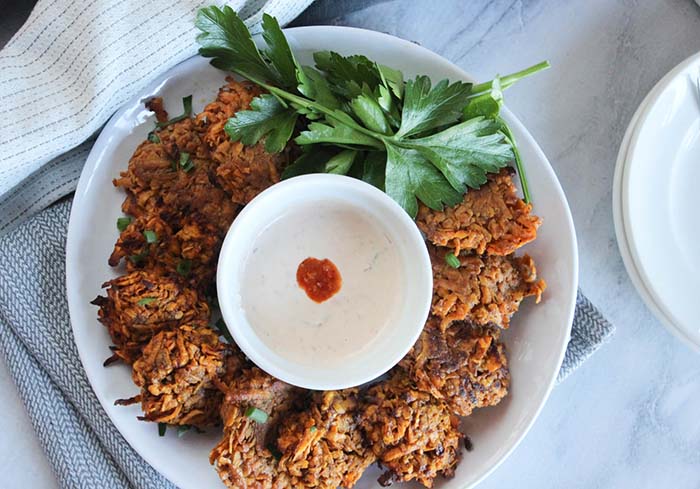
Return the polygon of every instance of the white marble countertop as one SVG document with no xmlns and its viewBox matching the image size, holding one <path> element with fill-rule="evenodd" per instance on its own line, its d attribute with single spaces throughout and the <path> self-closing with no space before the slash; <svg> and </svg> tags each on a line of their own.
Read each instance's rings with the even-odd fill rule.
<svg viewBox="0 0 700 489">
<path fill-rule="evenodd" d="M 479 489 L 511 487 L 565 488 L 700 488 L 700 358 L 668 333 L 647 310 L 628 279 L 616 246 L 611 211 L 612 176 L 618 147 L 630 117 L 649 89 L 671 68 L 700 49 L 700 8 L 690 0 L 525 0 L 503 1 L 475 0 L 398 0 L 377 3 L 345 15 L 336 15 L 330 2 L 322 2 L 305 15 L 304 22 L 349 25 L 384 31 L 414 41 L 445 56 L 478 78 L 507 73 L 548 58 L 554 68 L 507 91 L 507 104 L 527 126 L 550 159 L 568 196 L 576 225 L 580 248 L 581 288 L 618 328 L 614 339 L 554 391 L 531 432 L 511 456 Z M 4 416 L 0 417 L 0 483 L 3 488 L 52 487 L 56 484 L 3 364 L 0 373 Z"/>
</svg>

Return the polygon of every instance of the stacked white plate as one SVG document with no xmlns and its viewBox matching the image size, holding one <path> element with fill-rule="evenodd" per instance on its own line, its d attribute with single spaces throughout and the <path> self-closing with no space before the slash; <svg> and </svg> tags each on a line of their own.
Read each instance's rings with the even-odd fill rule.
<svg viewBox="0 0 700 489">
<path fill-rule="evenodd" d="M 625 265 L 633 283 L 649 308 L 670 331 L 700 352 L 700 322 L 696 308 L 700 303 L 700 160 L 700 52 L 684 61 L 670 72 L 651 90 L 634 115 L 625 135 L 618 155 L 613 188 L 613 210 L 617 240 Z"/>
</svg>

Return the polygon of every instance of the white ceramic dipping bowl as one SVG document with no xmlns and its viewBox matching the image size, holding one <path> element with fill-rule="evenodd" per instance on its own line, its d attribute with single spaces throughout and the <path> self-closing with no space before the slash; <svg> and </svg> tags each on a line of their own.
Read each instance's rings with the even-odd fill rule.
<svg viewBox="0 0 700 489">
<path fill-rule="evenodd" d="M 313 174 L 291 178 L 270 187 L 250 202 L 237 217 L 228 232 L 221 249 L 217 273 L 218 298 L 223 318 L 237 345 L 258 366 L 271 375 L 296 386 L 317 390 L 341 389 L 360 385 L 379 377 L 399 362 L 417 340 L 428 316 L 432 294 L 432 270 L 425 243 L 413 220 L 387 195 L 369 184 L 350 177 L 328 174 Z M 337 236 L 347 231 L 343 221 L 347 216 L 349 229 L 355 221 L 367 222 L 379 229 L 386 248 L 390 250 L 394 266 L 372 273 L 373 279 L 358 275 L 353 279 L 348 266 L 359 267 L 354 254 L 343 243 L 358 238 L 350 233 L 345 239 Z M 338 266 L 343 282 L 338 296 L 317 305 L 306 297 L 296 281 L 296 264 L 308 257 L 329 258 Z M 319 338 L 325 331 L 324 317 L 342 319 L 353 312 L 355 302 L 370 310 L 360 325 L 348 320 L 339 337 L 338 352 L 313 359 L 310 349 L 307 358 L 290 356 L 290 351 L 302 342 L 313 342 L 305 328 L 317 328 Z M 366 322 L 375 320 L 377 333 L 358 349 L 343 352 L 343 340 L 357 343 L 361 328 L 374 327 Z M 337 218 L 314 221 L 314 209 L 338 209 Z M 270 246 L 268 233 L 274 233 L 272 226 L 285 226 L 281 237 Z M 266 273 L 251 276 L 254 262 L 267 268 Z M 310 216 L 308 222 L 299 220 L 299 213 Z M 344 301 L 345 313 L 334 310 Z M 315 314 L 325 307 L 329 314 Z M 251 297 L 251 291 L 258 288 L 261 292 Z M 387 320 L 390 303 L 393 316 Z M 266 250 L 263 257 L 256 255 L 262 249 Z M 317 316 L 308 322 L 305 315 Z M 295 331 L 289 324 L 301 325 Z M 346 284 L 346 277 L 357 282 Z"/>
</svg>

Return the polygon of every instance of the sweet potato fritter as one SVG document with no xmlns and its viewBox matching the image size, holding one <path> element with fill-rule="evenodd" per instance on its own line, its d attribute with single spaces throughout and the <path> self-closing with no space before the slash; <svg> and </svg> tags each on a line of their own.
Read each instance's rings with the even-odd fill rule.
<svg viewBox="0 0 700 489">
<path fill-rule="evenodd" d="M 130 364 L 140 356 L 143 348 L 155 334 L 165 330 L 172 330 L 183 324 L 206 326 L 210 316 L 209 307 L 196 291 L 182 286 L 179 282 L 170 278 L 141 271 L 136 271 L 107 282 L 102 286 L 107 288 L 107 296 L 98 296 L 92 303 L 99 306 L 98 318 L 107 328 L 115 347 L 113 357 L 105 363 L 109 363 L 119 358 Z"/>
<path fill-rule="evenodd" d="M 211 287 L 214 281 L 221 240 L 214 226 L 196 221 L 191 217 L 185 217 L 182 221 L 182 227 L 174 234 L 172 228 L 159 217 L 144 217 L 133 220 L 120 235 L 109 261 L 110 266 L 117 266 L 124 257 L 127 271 L 146 270 L 159 275 L 174 277 L 197 289 L 205 291 Z M 153 241 L 149 242 L 148 235 Z"/>
<path fill-rule="evenodd" d="M 163 331 L 154 336 L 144 349 L 141 357 L 134 362 L 132 376 L 134 383 L 141 388 L 140 394 L 134 398 L 117 401 L 117 404 L 126 405 L 140 401 L 144 414 L 140 419 L 148 421 L 178 425 L 188 425 L 202 427 L 218 424 L 222 394 L 215 385 L 215 380 L 225 374 L 227 346 L 219 341 L 218 334 L 206 327 L 195 328 L 186 325 L 172 331 Z"/>
<path fill-rule="evenodd" d="M 126 189 L 127 195 L 122 211 L 134 217 L 134 221 L 123 231 L 109 260 L 110 265 L 117 266 L 122 258 L 126 257 L 127 270 L 148 270 L 159 274 L 185 277 L 189 284 L 201 290 L 208 290 L 213 284 L 218 253 L 224 236 L 237 212 L 237 206 L 230 200 L 225 192 L 213 183 L 213 172 L 205 160 L 194 159 L 192 168 L 187 171 L 180 166 L 178 148 L 174 142 L 163 134 L 180 134 L 177 144 L 194 152 L 204 144 L 198 138 L 192 139 L 184 135 L 193 132 L 191 119 L 186 119 L 157 132 L 164 136 L 159 143 L 145 142 L 140 145 L 130 160 L 128 169 L 114 184 Z M 156 241 L 149 243 L 144 232 L 155 232 Z"/>
<path fill-rule="evenodd" d="M 530 214 L 532 207 L 517 196 L 515 187 L 512 180 L 513 169 L 505 168 L 498 173 L 490 174 L 487 183 L 477 190 L 470 189 L 465 195 L 463 202 L 453 207 L 446 208 L 442 211 L 433 210 L 421 204 L 416 220 L 418 226 L 432 243 L 436 245 L 452 248 L 456 256 L 463 251 L 494 255 L 507 255 L 536 238 L 537 229 L 541 223 L 540 218 Z"/>
<path fill-rule="evenodd" d="M 201 222 L 214 225 L 220 235 L 224 235 L 239 209 L 211 177 L 212 170 L 210 160 L 194 158 L 195 152 L 189 154 L 191 166 L 182 166 L 180 159 L 182 151 L 165 137 L 159 142 L 143 141 L 129 160 L 127 171 L 121 173 L 120 178 L 114 180 L 115 186 L 124 188 L 127 193 L 127 198 L 122 208 L 125 213 L 137 217 L 144 215 L 160 217 L 175 229 L 179 229 L 182 219 L 187 216 L 194 216 Z M 178 143 L 188 150 L 193 141 L 185 136 L 193 130 L 189 118 L 168 126 L 170 132 L 180 133 L 181 126 L 190 126 L 190 132 L 182 130 L 183 134 Z"/>
<path fill-rule="evenodd" d="M 477 326 L 466 322 L 453 322 L 443 334 L 439 326 L 440 320 L 434 317 L 429 319 L 419 339 L 410 352 L 400 363 L 400 367 L 406 370 L 409 376 L 419 390 L 428 392 L 438 399 L 444 399 L 455 414 L 468 417 L 475 408 L 496 405 L 507 394 L 510 378 L 504 345 L 498 341 L 500 331 L 498 328 Z"/>
<path fill-rule="evenodd" d="M 380 463 L 387 470 L 378 481 L 383 485 L 389 485 L 393 482 L 402 482 L 416 480 L 427 487 L 432 487 L 435 478 L 439 476 L 452 477 L 461 454 L 460 443 L 463 436 L 458 430 L 459 418 L 451 413 L 446 404 L 427 393 L 418 390 L 399 369 L 390 380 L 382 382 L 369 389 L 366 396 L 366 405 L 362 418 L 361 425 Z"/>
<path fill-rule="evenodd" d="M 455 269 L 446 263 L 444 256 L 448 249 L 429 246 L 433 272 L 433 292 L 432 313 L 442 319 L 442 326 L 444 330 L 451 321 L 467 320 L 478 325 L 495 324 L 502 328 L 508 328 L 511 316 L 517 311 L 521 302 L 525 297 L 533 296 L 538 303 L 547 284 L 542 279 L 537 280 L 536 269 L 533 260 L 527 255 L 517 257 L 513 255 L 505 256 L 463 254 L 459 256 L 460 267 Z"/>
<path fill-rule="evenodd" d="M 197 117 L 196 122 L 200 130 L 204 131 L 204 138 L 211 152 L 211 157 L 217 167 L 216 171 L 218 182 L 236 204 L 245 205 L 262 191 L 280 180 L 281 172 L 289 160 L 289 150 L 274 154 L 267 153 L 262 144 L 245 146 L 240 142 L 232 142 L 223 129 L 226 121 L 238 111 L 249 109 L 252 99 L 264 92 L 259 86 L 249 82 L 238 82 L 229 77 L 226 84 L 220 90 L 215 101 L 207 105 Z"/>
<path fill-rule="evenodd" d="M 289 475 L 278 470 L 278 461 L 273 452 L 281 419 L 302 407 L 306 394 L 303 390 L 292 386 L 272 377 L 256 367 L 248 366 L 226 384 L 219 387 L 225 392 L 221 412 L 224 428 L 223 438 L 210 454 L 210 463 L 214 464 L 221 479 L 227 487 L 234 488 L 277 489 L 293 487 Z M 247 408 L 256 408 L 265 412 L 268 416 L 266 423 L 259 423 L 245 415 Z"/>
<path fill-rule="evenodd" d="M 367 446 L 357 422 L 359 410 L 358 389 L 347 389 L 340 391 L 317 392 L 309 409 L 285 418 L 279 430 L 278 449 L 282 454 L 279 464 L 279 470 L 287 473 L 291 477 L 292 487 L 308 487 L 328 489 L 334 489 L 340 486 L 350 488 L 359 480 L 365 469 L 375 461 L 376 457 Z"/>
</svg>

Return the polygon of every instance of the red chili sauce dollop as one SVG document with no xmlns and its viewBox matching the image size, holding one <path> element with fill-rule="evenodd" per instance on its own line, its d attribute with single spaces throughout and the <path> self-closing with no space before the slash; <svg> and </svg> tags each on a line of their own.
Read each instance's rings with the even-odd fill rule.
<svg viewBox="0 0 700 489">
<path fill-rule="evenodd" d="M 328 300 L 340 290 L 342 282 L 342 278 L 338 269 L 334 263 L 328 259 L 320 260 L 312 257 L 308 257 L 299 264 L 297 271 L 296 277 L 299 287 L 302 288 L 310 299 L 318 303 Z"/>
</svg>

